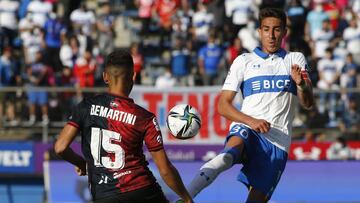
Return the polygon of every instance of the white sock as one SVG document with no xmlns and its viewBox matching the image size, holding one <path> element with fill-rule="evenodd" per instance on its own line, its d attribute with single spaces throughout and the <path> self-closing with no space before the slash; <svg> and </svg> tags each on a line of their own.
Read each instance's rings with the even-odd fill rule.
<svg viewBox="0 0 360 203">
<path fill-rule="evenodd" d="M 204 164 L 200 169 L 200 170 L 193 179 L 191 183 L 188 185 L 187 189 L 191 196 L 194 197 L 206 187 L 212 183 L 220 173 L 230 168 L 233 164 L 233 157 L 231 154 L 227 153 L 223 153 L 219 154 L 211 160 Z"/>
</svg>

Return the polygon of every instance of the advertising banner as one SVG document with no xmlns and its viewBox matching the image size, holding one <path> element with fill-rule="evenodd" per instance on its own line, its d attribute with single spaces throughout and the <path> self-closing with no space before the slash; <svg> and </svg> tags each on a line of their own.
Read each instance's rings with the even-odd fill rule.
<svg viewBox="0 0 360 203">
<path fill-rule="evenodd" d="M 34 171 L 34 158 L 33 143 L 29 142 L 0 142 L 0 173 L 33 173 Z"/>
<path fill-rule="evenodd" d="M 230 122 L 220 115 L 217 110 L 217 106 L 219 101 L 219 94 L 221 90 L 221 86 L 216 86 L 212 87 L 197 87 L 196 90 L 191 88 L 184 88 L 178 87 L 175 89 L 157 89 L 153 87 L 136 87 L 131 95 L 135 102 L 152 112 L 157 116 L 163 135 L 164 143 L 169 144 L 223 144 L 225 138 L 228 132 Z M 172 107 L 178 104 L 189 104 L 197 109 L 201 117 L 202 125 L 199 134 L 192 139 L 188 140 L 177 140 L 170 135 L 166 127 L 166 118 L 169 111 Z M 240 101 L 240 97 L 238 95 L 235 100 L 236 105 Z"/>
<path fill-rule="evenodd" d="M 55 154 L 48 154 L 53 152 L 53 143 L 42 143 L 20 142 L 2 142 L 0 145 L 0 173 L 30 173 L 41 174 L 43 171 L 43 162 L 47 159 L 54 159 Z M 207 161 L 216 156 L 223 148 L 223 144 L 188 144 L 180 142 L 183 144 L 165 144 L 165 149 L 169 158 L 173 161 Z M 329 149 L 332 143 L 305 143 L 293 142 L 290 148 L 289 155 L 289 160 L 329 160 Z M 350 149 L 351 155 L 349 159 L 360 160 L 360 142 L 353 141 L 347 143 Z M 81 144 L 75 141 L 71 146 L 75 151 L 81 155 Z M 151 161 L 151 155 L 144 146 L 144 153 L 147 159 Z"/>
<path fill-rule="evenodd" d="M 289 159 L 294 160 L 330 160 L 329 154 L 333 152 L 329 152 L 330 146 L 334 143 L 330 142 L 311 142 L 305 143 L 297 142 L 293 142 L 291 145 L 289 155 Z M 350 150 L 350 157 L 347 159 L 351 159 L 360 160 L 360 142 L 356 141 L 351 141 L 347 143 Z"/>
<path fill-rule="evenodd" d="M 171 161 L 177 161 L 187 162 L 191 161 L 207 161 L 216 156 L 223 148 L 222 144 L 207 145 L 203 144 L 166 144 L 165 147 L 166 152 Z M 332 143 L 299 143 L 295 142 L 290 146 L 289 157 L 290 160 L 327 160 L 330 158 L 327 157 L 329 148 Z M 43 162 L 45 158 L 45 153 L 49 152 L 53 146 L 53 144 L 36 143 L 34 148 L 35 154 L 34 162 L 35 173 L 43 173 Z M 360 160 L 360 142 L 353 141 L 348 143 L 351 153 L 351 159 Z M 81 154 L 81 146 L 79 142 L 74 142 L 71 146 L 77 153 Z M 144 146 L 144 153 L 147 160 L 151 160 L 151 155 Z"/>
</svg>

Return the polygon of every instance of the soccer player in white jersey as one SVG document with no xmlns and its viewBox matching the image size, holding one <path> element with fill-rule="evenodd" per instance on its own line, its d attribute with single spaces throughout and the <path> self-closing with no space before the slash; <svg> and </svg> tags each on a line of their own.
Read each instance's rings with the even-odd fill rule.
<svg viewBox="0 0 360 203">
<path fill-rule="evenodd" d="M 291 140 L 291 130 L 294 111 L 298 102 L 305 108 L 311 108 L 314 102 L 311 82 L 308 78 L 306 62 L 303 53 L 293 52 L 287 52 L 280 47 L 282 39 L 286 33 L 286 14 L 281 10 L 270 8 L 263 8 L 259 14 L 259 22 L 260 26 L 258 30 L 262 47 L 255 48 L 253 52 L 240 55 L 236 58 L 231 67 L 222 89 L 218 109 L 219 113 L 229 120 L 233 121 L 226 139 L 224 150 L 214 158 L 203 165 L 188 187 L 188 191 L 194 197 L 203 189 L 209 185 L 220 173 L 239 163 L 243 165 L 237 180 L 244 183 L 248 189 L 247 203 L 256 203 L 267 202 L 271 197 L 285 167 Z M 243 100 L 240 111 L 233 105 L 233 100 L 238 91 L 242 92 Z"/>
</svg>

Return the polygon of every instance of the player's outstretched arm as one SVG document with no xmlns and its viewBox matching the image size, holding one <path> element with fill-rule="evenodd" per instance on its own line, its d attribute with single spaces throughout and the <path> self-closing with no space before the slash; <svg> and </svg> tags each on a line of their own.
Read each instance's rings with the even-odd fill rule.
<svg viewBox="0 0 360 203">
<path fill-rule="evenodd" d="M 297 65 L 298 64 L 294 64 L 291 69 L 291 76 L 297 86 L 297 94 L 300 103 L 304 108 L 309 109 L 313 106 L 314 102 L 311 80 L 310 80 L 308 75 L 306 71 L 300 69 L 302 68 Z"/>
<path fill-rule="evenodd" d="M 69 147 L 72 142 L 76 136 L 78 131 L 78 129 L 71 125 L 67 124 L 63 129 L 60 134 L 56 142 L 55 143 L 54 149 L 56 154 L 60 157 L 76 166 L 76 172 L 80 175 L 86 175 L 86 162 L 81 156 L 76 153 Z"/>
<path fill-rule="evenodd" d="M 180 176 L 177 170 L 172 164 L 168 158 L 164 150 L 162 148 L 161 150 L 153 151 L 150 152 L 162 178 L 169 187 L 184 200 L 185 203 L 193 203 L 193 201 L 191 197 L 186 189 Z"/>
<path fill-rule="evenodd" d="M 221 93 L 218 105 L 218 112 L 223 116 L 228 119 L 232 121 L 243 123 L 247 125 L 254 130 L 261 133 L 265 133 L 269 131 L 270 129 L 270 123 L 263 119 L 257 119 L 243 113 L 236 109 L 233 104 L 234 97 L 236 96 L 236 92 L 234 91 L 226 90 L 222 90 Z"/>
</svg>

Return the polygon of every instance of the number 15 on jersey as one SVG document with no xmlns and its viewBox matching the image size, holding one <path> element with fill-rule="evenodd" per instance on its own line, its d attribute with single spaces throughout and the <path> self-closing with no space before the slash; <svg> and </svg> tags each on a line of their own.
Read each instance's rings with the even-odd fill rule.
<svg viewBox="0 0 360 203">
<path fill-rule="evenodd" d="M 112 143 L 114 141 L 121 142 L 121 136 L 119 133 L 112 131 L 93 127 L 91 130 L 91 153 L 94 160 L 94 165 L 97 167 L 103 167 L 111 169 L 116 169 L 118 170 L 123 168 L 125 164 L 125 153 L 122 147 L 118 144 Z M 101 148 L 108 153 L 114 154 L 114 161 L 108 156 L 101 156 Z"/>
</svg>

